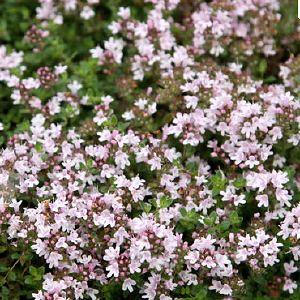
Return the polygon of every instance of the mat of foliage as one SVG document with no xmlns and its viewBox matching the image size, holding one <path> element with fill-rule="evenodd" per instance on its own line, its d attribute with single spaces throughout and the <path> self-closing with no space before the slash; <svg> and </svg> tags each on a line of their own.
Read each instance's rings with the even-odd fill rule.
<svg viewBox="0 0 300 300">
<path fill-rule="evenodd" d="M 152 300 L 191 299 L 300 299 L 300 293 L 300 76 L 300 27 L 295 0 L 1 0 L 0 5 L 0 299 L 72 300 L 77 299 L 147 299 Z"/>
</svg>

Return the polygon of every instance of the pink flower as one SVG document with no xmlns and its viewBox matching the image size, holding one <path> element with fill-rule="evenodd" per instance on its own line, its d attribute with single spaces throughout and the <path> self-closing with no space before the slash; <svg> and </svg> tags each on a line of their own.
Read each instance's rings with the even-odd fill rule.
<svg viewBox="0 0 300 300">
<path fill-rule="evenodd" d="M 265 194 L 261 195 L 257 195 L 256 198 L 256 199 L 259 203 L 258 202 L 258 207 L 268 207 L 269 203 L 268 198 L 269 197 Z"/>
<path fill-rule="evenodd" d="M 271 174 L 271 181 L 274 186 L 274 187 L 278 188 L 282 188 L 284 184 L 288 182 L 288 177 L 286 172 L 281 171 L 277 171 L 273 170 Z"/>
<path fill-rule="evenodd" d="M 105 254 L 103 258 L 105 260 L 110 262 L 111 261 L 116 260 L 119 256 L 120 251 L 120 247 L 117 246 L 116 248 L 110 247 L 109 248 L 105 250 Z"/>
<path fill-rule="evenodd" d="M 281 206 L 285 206 L 290 207 L 291 205 L 289 201 L 292 200 L 292 196 L 290 195 L 289 194 L 287 190 L 278 188 L 277 190 L 276 188 L 276 194 L 275 192 L 277 200 L 280 202 Z"/>
<path fill-rule="evenodd" d="M 221 293 L 219 294 L 226 295 L 230 295 L 228 296 L 232 295 L 232 291 L 231 287 L 227 284 L 224 284 L 219 292 Z"/>
<path fill-rule="evenodd" d="M 122 290 L 124 291 L 128 290 L 129 292 L 133 292 L 133 287 L 136 283 L 135 281 L 129 278 L 125 279 L 122 285 Z"/>
<path fill-rule="evenodd" d="M 284 284 L 283 289 L 284 291 L 288 291 L 291 295 L 293 293 L 296 288 L 297 290 L 297 284 L 296 282 L 291 280 L 292 279 L 286 279 Z"/>
<path fill-rule="evenodd" d="M 162 169 L 161 168 L 161 159 L 155 155 L 153 158 L 148 161 L 148 163 L 151 167 L 151 171 L 158 170 Z"/>
<path fill-rule="evenodd" d="M 215 262 L 211 256 L 207 256 L 202 262 L 201 264 L 204 266 L 206 266 L 208 268 L 212 268 L 216 267 L 216 263 Z"/>
<path fill-rule="evenodd" d="M 130 160 L 129 162 L 128 155 L 120 150 L 116 152 L 115 156 L 115 160 L 116 164 L 119 168 L 124 169 L 125 167 L 130 165 Z"/>
<path fill-rule="evenodd" d="M 202 251 L 206 249 L 210 250 L 214 250 L 215 247 L 214 244 L 216 241 L 216 239 L 212 239 L 212 237 L 209 233 L 206 238 L 204 237 L 199 238 L 201 239 L 196 239 L 191 247 L 192 250 L 195 249 Z"/>
<path fill-rule="evenodd" d="M 190 264 L 195 264 L 199 259 L 199 252 L 197 251 L 190 251 L 184 258 L 188 261 L 189 261 Z"/>
<path fill-rule="evenodd" d="M 289 263 L 284 263 L 284 267 L 286 275 L 289 276 L 291 275 L 289 274 L 291 274 L 298 271 L 298 269 L 295 265 L 294 261 L 290 261 Z"/>
<path fill-rule="evenodd" d="M 46 260 L 49 265 L 50 268 L 57 267 L 59 266 L 59 263 L 62 259 L 63 261 L 63 256 L 59 253 L 55 251 L 51 252 Z"/>
</svg>

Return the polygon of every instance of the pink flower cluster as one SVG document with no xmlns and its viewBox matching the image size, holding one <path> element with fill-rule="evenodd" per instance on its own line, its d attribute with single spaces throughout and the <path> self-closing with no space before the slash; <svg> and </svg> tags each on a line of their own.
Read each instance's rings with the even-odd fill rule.
<svg viewBox="0 0 300 300">
<path fill-rule="evenodd" d="M 257 53 L 261 53 L 266 56 L 275 55 L 275 37 L 276 33 L 275 25 L 280 19 L 278 1 L 238 1 L 213 1 L 209 3 L 201 3 L 198 9 L 178 23 L 172 17 L 166 18 L 166 14 L 177 8 L 180 9 L 179 0 L 172 1 L 160 0 L 158 1 L 149 1 L 155 4 L 153 9 L 148 13 L 146 21 L 142 22 L 133 19 L 129 8 L 121 7 L 118 12 L 119 20 L 112 23 L 109 27 L 114 36 L 123 36 L 123 39 L 111 37 L 105 44 L 103 49 L 99 46 L 91 50 L 92 56 L 98 59 L 100 65 L 107 64 L 113 62 L 120 64 L 122 57 L 122 50 L 125 44 L 129 49 L 134 49 L 136 54 L 131 58 L 131 67 L 135 80 L 142 80 L 157 64 L 162 76 L 173 76 L 174 68 L 191 66 L 202 55 L 207 52 L 217 57 L 227 50 L 243 59 Z M 189 42 L 183 45 L 176 40 L 173 30 L 179 30 L 193 36 Z"/>
<path fill-rule="evenodd" d="M 100 2 L 100 0 L 57 0 L 59 1 L 53 0 L 37 0 L 41 4 L 37 9 L 37 19 L 49 21 L 50 20 L 57 24 L 63 24 L 63 13 L 68 14 L 76 12 L 79 12 L 80 17 L 85 20 L 90 19 L 95 16 L 95 12 L 92 7 Z"/>
<path fill-rule="evenodd" d="M 176 291 L 181 287 L 203 284 L 210 290 L 225 296 L 233 297 L 244 288 L 245 282 L 240 266 L 245 265 L 253 272 L 263 272 L 268 268 L 282 265 L 281 290 L 291 293 L 298 287 L 292 273 L 299 272 L 300 242 L 300 201 L 294 195 L 300 184 L 298 178 L 291 178 L 285 165 L 286 159 L 280 150 L 283 145 L 294 150 L 300 142 L 300 103 L 291 87 L 289 63 L 280 69 L 284 84 L 266 84 L 253 78 L 248 70 L 238 63 L 220 66 L 212 60 L 232 47 L 240 54 L 251 56 L 255 51 L 267 56 L 275 54 L 275 42 L 270 30 L 279 19 L 277 1 L 266 0 L 228 1 L 203 3 L 180 25 L 168 14 L 180 5 L 178 0 L 152 0 L 153 7 L 144 23 L 133 19 L 129 8 L 120 7 L 117 21 L 109 25 L 113 35 L 102 45 L 90 50 L 92 56 L 101 65 L 129 63 L 134 81 L 140 82 L 147 73 L 158 72 L 160 88 L 150 87 L 122 112 L 120 118 L 127 123 L 124 129 L 113 123 L 116 113 L 112 108 L 115 99 L 108 95 L 100 97 L 100 104 L 94 106 L 86 127 L 70 128 L 58 117 L 67 110 L 69 119 L 79 115 L 85 106 L 93 105 L 82 83 L 77 80 L 68 80 L 59 92 L 45 100 L 36 96 L 39 90 L 50 90 L 60 82 L 68 67 L 61 65 L 39 67 L 34 77 L 27 77 L 20 52 L 8 52 L 3 45 L 0 49 L 0 80 L 10 88 L 13 103 L 27 107 L 32 115 L 28 128 L 10 138 L 0 155 L 0 224 L 13 243 L 25 242 L 39 256 L 43 258 L 50 270 L 44 277 L 42 290 L 33 295 L 35 300 L 83 299 L 84 295 L 98 300 L 98 291 L 94 284 L 105 285 L 120 283 L 123 291 L 139 291 L 143 299 L 175 300 Z M 97 1 L 41 1 L 36 17 L 61 23 L 60 9 L 72 11 L 80 8 L 82 18 L 87 19 L 93 15 L 91 8 Z M 173 33 L 174 28 L 191 33 L 190 44 L 179 45 Z M 254 212 L 243 225 L 234 219 L 237 211 L 241 212 L 248 204 Z M 167 106 L 170 113 L 154 130 L 151 125 L 159 112 L 161 104 Z M 210 53 L 214 58 L 204 62 L 199 60 L 204 53 Z M 124 49 L 134 49 L 132 56 L 125 55 Z M 164 86 L 172 86 L 165 97 Z M 201 146 L 210 154 L 204 157 Z M 30 198 L 35 205 L 25 205 Z M 6 191 L 13 185 L 14 193 Z"/>
</svg>

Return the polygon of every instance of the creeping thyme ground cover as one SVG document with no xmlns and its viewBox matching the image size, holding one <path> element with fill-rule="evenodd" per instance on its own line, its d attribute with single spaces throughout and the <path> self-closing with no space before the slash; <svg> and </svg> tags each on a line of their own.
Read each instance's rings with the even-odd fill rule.
<svg viewBox="0 0 300 300">
<path fill-rule="evenodd" d="M 0 8 L 0 299 L 52 300 L 103 299 L 109 300 L 128 299 L 170 300 L 175 299 L 203 300 L 210 299 L 300 299 L 300 52 L 300 24 L 297 18 L 297 1 L 290 0 L 1 0 Z"/>
</svg>

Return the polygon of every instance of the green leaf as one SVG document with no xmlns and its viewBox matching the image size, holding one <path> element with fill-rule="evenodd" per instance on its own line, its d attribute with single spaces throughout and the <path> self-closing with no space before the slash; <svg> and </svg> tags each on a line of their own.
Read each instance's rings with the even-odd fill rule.
<svg viewBox="0 0 300 300">
<path fill-rule="evenodd" d="M 25 283 L 28 285 L 34 285 L 35 283 L 34 278 L 31 276 L 29 275 L 25 277 Z"/>
<path fill-rule="evenodd" d="M 234 187 L 236 187 L 238 189 L 244 188 L 246 185 L 246 179 L 242 178 L 240 178 L 236 179 L 233 183 Z"/>
<path fill-rule="evenodd" d="M 219 227 L 221 231 L 225 231 L 229 229 L 230 225 L 230 221 L 229 220 L 225 220 L 223 221 L 222 221 L 220 225 L 219 226 Z"/>
<path fill-rule="evenodd" d="M 184 231 L 189 230 L 193 230 L 199 223 L 199 216 L 195 209 L 188 211 L 184 208 L 182 208 L 180 209 L 181 217 L 179 220 L 179 222 L 181 226 L 181 230 Z"/>
<path fill-rule="evenodd" d="M 8 297 L 10 293 L 9 289 L 7 287 L 3 286 L 2 287 L 1 294 L 2 298 L 0 299 L 4 300 L 8 299 Z"/>
<path fill-rule="evenodd" d="M 9 272 L 7 277 L 9 281 L 16 281 L 17 278 L 16 273 L 17 272 L 14 272 L 13 270 Z"/>
<path fill-rule="evenodd" d="M 221 191 L 225 190 L 226 185 L 227 181 L 227 180 L 224 175 L 221 171 L 218 171 L 217 173 L 211 176 L 210 180 L 210 184 L 213 194 L 213 196 L 219 195 Z"/>
<path fill-rule="evenodd" d="M 0 253 L 2 253 L 6 251 L 7 250 L 7 246 L 0 246 Z"/>
<path fill-rule="evenodd" d="M 117 117 L 114 115 L 113 115 L 110 120 L 110 126 L 115 127 L 117 125 L 118 121 Z"/>
<path fill-rule="evenodd" d="M 33 267 L 35 266 L 30 266 L 29 269 L 29 273 L 35 276 L 38 272 L 37 269 L 38 268 Z"/>
<path fill-rule="evenodd" d="M 195 295 L 195 300 L 206 300 L 207 298 L 207 289 L 205 287 L 201 287 L 201 290 L 197 292 L 196 297 Z"/>
<path fill-rule="evenodd" d="M 142 202 L 140 202 L 141 209 L 145 212 L 148 213 L 151 211 L 151 207 L 152 207 L 150 203 Z"/>
<path fill-rule="evenodd" d="M 40 153 L 41 152 L 43 151 L 43 145 L 39 142 L 37 142 L 35 146 L 35 150 Z"/>
<path fill-rule="evenodd" d="M 10 257 L 15 260 L 19 259 L 20 255 L 18 252 L 14 252 L 16 253 L 12 253 Z"/>
<path fill-rule="evenodd" d="M 263 76 L 265 73 L 267 69 L 267 61 L 264 59 L 260 61 L 258 67 L 258 71 L 260 74 L 260 76 Z"/>
<path fill-rule="evenodd" d="M 212 211 L 208 217 L 204 219 L 204 223 L 209 226 L 214 226 L 217 218 L 217 214 L 214 210 L 213 213 Z"/>
<path fill-rule="evenodd" d="M 238 211 L 234 211 L 230 213 L 229 216 L 230 223 L 234 225 L 237 224 L 239 224 L 241 222 L 242 218 L 240 218 L 237 212 Z"/>
<path fill-rule="evenodd" d="M 117 124 L 117 128 L 122 132 L 124 132 L 126 129 L 130 124 L 129 122 L 120 122 Z"/>
<path fill-rule="evenodd" d="M 4 273 L 8 271 L 9 269 L 7 266 L 1 263 L 0 266 L 0 273 Z"/>
<path fill-rule="evenodd" d="M 89 159 L 86 161 L 86 165 L 88 169 L 94 168 L 93 167 L 93 159 Z"/>
<path fill-rule="evenodd" d="M 160 199 L 160 207 L 163 208 L 168 208 L 173 202 L 173 201 L 170 197 L 166 196 L 162 196 Z"/>
</svg>

